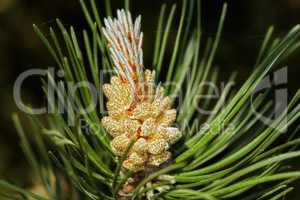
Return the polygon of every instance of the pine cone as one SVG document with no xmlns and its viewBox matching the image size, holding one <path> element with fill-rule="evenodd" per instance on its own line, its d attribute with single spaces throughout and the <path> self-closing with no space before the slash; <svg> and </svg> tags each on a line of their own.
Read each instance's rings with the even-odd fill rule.
<svg viewBox="0 0 300 200">
<path fill-rule="evenodd" d="M 142 39 L 143 35 L 140 31 L 140 15 L 135 21 L 133 25 L 130 13 L 123 10 L 119 10 L 117 19 L 112 20 L 111 18 L 105 19 L 106 28 L 103 28 L 103 32 L 107 39 L 113 62 L 114 62 L 117 75 L 111 78 L 111 83 L 103 86 L 104 93 L 108 100 L 107 105 L 108 115 L 102 119 L 102 125 L 113 138 L 111 143 L 114 153 L 118 156 L 124 155 L 132 140 L 134 143 L 130 149 L 127 158 L 123 163 L 123 167 L 131 171 L 137 172 L 144 169 L 148 166 L 158 166 L 170 158 L 171 154 L 168 150 L 171 144 L 180 138 L 182 134 L 178 129 L 171 126 L 176 119 L 176 110 L 171 108 L 171 99 L 164 96 L 164 87 L 154 85 L 155 72 L 148 70 L 144 71 L 143 66 Z"/>
</svg>

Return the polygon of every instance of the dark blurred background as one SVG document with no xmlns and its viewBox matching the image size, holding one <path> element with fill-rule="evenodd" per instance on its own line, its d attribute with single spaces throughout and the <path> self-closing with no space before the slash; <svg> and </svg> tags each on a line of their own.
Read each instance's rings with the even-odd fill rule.
<svg viewBox="0 0 300 200">
<path fill-rule="evenodd" d="M 88 28 L 77 0 L 0 0 L 0 85 L 1 93 L 0 104 L 1 108 L 0 117 L 0 177 L 24 185 L 30 184 L 30 170 L 19 147 L 19 141 L 11 120 L 11 112 L 18 111 L 12 97 L 12 90 L 15 79 L 22 72 L 31 68 L 44 68 L 55 65 L 52 58 L 33 31 L 32 24 L 36 24 L 43 30 L 47 31 L 49 26 L 55 26 L 55 19 L 60 17 L 65 25 L 73 25 L 78 32 L 84 28 Z M 247 1 L 229 0 L 228 14 L 226 19 L 224 33 L 221 39 L 221 44 L 217 56 L 216 65 L 220 67 L 223 76 L 236 69 L 239 73 L 238 79 L 239 83 L 246 79 L 253 68 L 258 51 L 266 30 L 271 25 L 275 25 L 275 36 L 284 36 L 293 25 L 300 23 L 300 0 L 257 0 Z M 131 7 L 134 14 L 143 14 L 143 29 L 145 36 L 145 44 L 144 44 L 146 64 L 150 65 L 152 45 L 156 31 L 156 24 L 161 3 L 165 2 L 170 5 L 181 0 L 168 0 L 131 0 Z M 204 36 L 213 36 L 216 29 L 223 1 L 219 0 L 207 0 L 202 3 L 203 21 Z M 24 101 L 33 105 L 40 105 L 44 100 L 38 79 L 33 79 L 26 82 L 22 91 Z M 299 88 L 300 61 L 299 51 L 289 59 L 289 77 L 287 86 L 291 94 Z M 296 188 L 287 199 L 298 199 L 300 187 L 296 184 Z M 122 0 L 116 0 L 111 2 L 115 9 L 123 6 Z M 102 1 L 98 0 L 100 12 L 103 13 Z M 171 36 L 177 33 L 173 28 Z M 169 55 L 172 49 L 167 50 Z"/>
</svg>

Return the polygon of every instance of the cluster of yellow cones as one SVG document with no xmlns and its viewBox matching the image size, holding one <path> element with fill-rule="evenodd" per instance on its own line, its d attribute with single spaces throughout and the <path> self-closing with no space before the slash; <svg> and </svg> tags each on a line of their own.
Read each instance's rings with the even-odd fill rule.
<svg viewBox="0 0 300 200">
<path fill-rule="evenodd" d="M 123 156 L 131 145 L 127 157 L 123 163 L 123 167 L 128 170 L 135 172 L 143 170 L 148 167 L 153 166 L 158 166 L 171 158 L 171 154 L 168 150 L 170 146 L 180 138 L 182 134 L 177 128 L 170 126 L 176 121 L 176 110 L 171 108 L 172 99 L 164 96 L 164 88 L 159 85 L 155 85 L 155 71 L 145 70 L 143 65 L 142 40 L 143 35 L 140 31 L 140 17 L 137 18 L 133 24 L 130 13 L 123 10 L 119 10 L 117 19 L 113 20 L 109 18 L 105 20 L 106 27 L 102 30 L 107 39 L 112 58 L 117 75 L 112 77 L 110 84 L 104 84 L 103 89 L 104 93 L 108 100 L 107 105 L 108 115 L 102 119 L 102 125 L 113 138 L 111 142 L 112 149 L 117 156 Z"/>
</svg>

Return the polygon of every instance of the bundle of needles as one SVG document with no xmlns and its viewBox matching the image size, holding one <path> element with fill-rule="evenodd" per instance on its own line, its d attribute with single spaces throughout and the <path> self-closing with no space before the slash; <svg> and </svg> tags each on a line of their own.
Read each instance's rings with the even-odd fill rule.
<svg viewBox="0 0 300 200">
<path fill-rule="evenodd" d="M 285 167 L 286 161 L 300 157 L 298 146 L 300 142 L 296 135 L 298 129 L 294 126 L 300 118 L 300 90 L 296 93 L 282 113 L 266 123 L 262 123 L 260 116 L 271 114 L 274 103 L 268 98 L 268 91 L 263 91 L 258 95 L 253 95 L 265 76 L 297 50 L 300 43 L 300 25 L 295 26 L 282 38 L 273 38 L 274 27 L 270 27 L 265 36 L 253 72 L 237 91 L 232 89 L 231 83 L 235 78 L 235 72 L 229 79 L 217 102 L 198 102 L 198 97 L 203 94 L 210 94 L 214 91 L 204 89 L 202 82 L 216 84 L 218 80 L 218 71 L 214 64 L 214 59 L 218 48 L 228 4 L 224 4 L 215 36 L 211 40 L 203 37 L 201 25 L 201 0 L 181 0 L 179 21 L 173 41 L 170 36 L 177 8 L 175 4 L 170 8 L 163 3 L 160 11 L 153 51 L 153 55 L 145 55 L 152 58 L 152 63 L 144 64 L 142 40 L 148 36 L 142 33 L 142 15 L 137 17 L 130 13 L 130 0 L 125 0 L 125 8 L 112 11 L 109 0 L 105 1 L 107 17 L 100 15 L 95 0 L 79 0 L 90 29 L 78 33 L 72 26 L 67 29 L 61 21 L 57 20 L 58 32 L 51 28 L 49 34 L 45 34 L 34 24 L 34 29 L 53 57 L 64 74 L 63 80 L 55 78 L 51 73 L 42 81 L 46 97 L 52 96 L 47 88 L 54 89 L 59 101 L 48 97 L 48 103 L 52 111 L 58 111 L 41 116 L 29 114 L 21 121 L 17 114 L 13 114 L 13 120 L 20 136 L 22 148 L 46 194 L 45 197 L 30 190 L 26 190 L 0 179 L 0 195 L 10 199 L 34 199 L 38 200 L 57 199 L 109 199 L 167 199 L 201 199 L 205 200 L 228 199 L 252 200 L 259 199 L 280 199 L 294 189 L 289 184 L 300 177 L 300 171 Z M 89 87 L 78 87 L 76 92 L 70 96 L 65 86 L 71 83 L 91 83 L 95 89 L 98 100 L 92 109 L 87 109 L 94 101 L 95 95 Z M 198 106 L 203 107 L 209 105 L 213 109 L 207 117 L 198 111 Z M 173 45 L 170 60 L 166 56 L 166 47 Z M 28 122 L 32 128 L 25 131 L 22 124 Z M 288 134 L 288 140 L 279 140 L 282 133 Z M 61 105 L 67 105 L 61 113 Z M 83 128 L 81 121 L 86 122 Z"/>
</svg>

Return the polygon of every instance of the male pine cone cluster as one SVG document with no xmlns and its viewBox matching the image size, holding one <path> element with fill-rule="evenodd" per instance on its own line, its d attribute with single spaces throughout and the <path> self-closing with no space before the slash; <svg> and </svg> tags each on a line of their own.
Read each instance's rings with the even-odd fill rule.
<svg viewBox="0 0 300 200">
<path fill-rule="evenodd" d="M 171 102 L 170 98 L 164 96 L 164 90 L 162 86 L 155 86 L 154 81 L 155 73 L 148 70 L 143 71 L 143 53 L 141 48 L 143 35 L 140 31 L 140 17 L 137 18 L 133 25 L 130 13 L 123 10 L 118 10 L 118 19 L 112 20 L 111 18 L 105 19 L 106 28 L 103 28 L 103 32 L 107 40 L 117 76 L 112 76 L 110 84 L 104 84 L 103 89 L 104 93 L 108 100 L 107 104 L 108 116 L 102 118 L 102 125 L 113 138 L 111 142 L 112 149 L 117 156 L 123 156 L 128 149 L 128 156 L 123 163 L 123 168 L 136 172 L 142 170 L 149 166 L 158 166 L 171 158 L 171 154 L 168 150 L 170 146 L 181 137 L 181 133 L 178 129 L 171 126 L 176 119 L 176 110 L 171 108 Z"/>
</svg>

